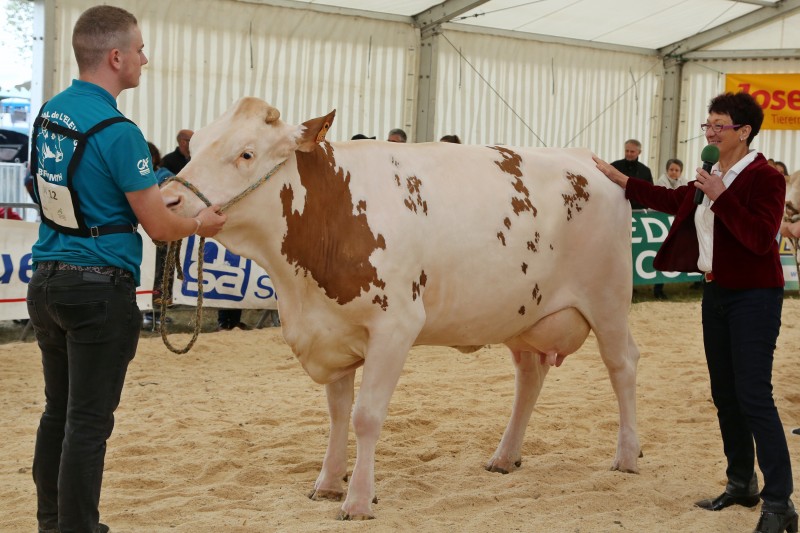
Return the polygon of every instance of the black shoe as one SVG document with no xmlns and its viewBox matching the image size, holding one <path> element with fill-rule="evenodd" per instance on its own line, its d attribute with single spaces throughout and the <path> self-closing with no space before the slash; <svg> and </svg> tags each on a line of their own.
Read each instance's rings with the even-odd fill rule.
<svg viewBox="0 0 800 533">
<path fill-rule="evenodd" d="M 95 531 L 95 533 L 109 533 L 110 529 L 107 525 L 100 523 Z"/>
<path fill-rule="evenodd" d="M 792 432 L 793 434 L 800 435 L 800 428 L 796 428 L 792 430 Z"/>
<path fill-rule="evenodd" d="M 762 510 L 757 526 L 753 533 L 798 533 L 798 513 L 791 507 L 786 512 L 780 513 L 765 511 Z"/>
<path fill-rule="evenodd" d="M 734 496 L 725 492 L 716 498 L 712 499 L 706 499 L 695 502 L 695 506 L 712 511 L 718 511 L 733 505 L 739 505 L 747 507 L 754 507 L 759 504 L 760 499 L 758 495 L 740 496 Z"/>
</svg>

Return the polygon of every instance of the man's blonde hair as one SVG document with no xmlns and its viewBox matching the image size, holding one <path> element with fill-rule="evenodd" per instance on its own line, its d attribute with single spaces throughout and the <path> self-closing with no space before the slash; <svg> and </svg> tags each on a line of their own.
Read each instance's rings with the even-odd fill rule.
<svg viewBox="0 0 800 533">
<path fill-rule="evenodd" d="M 72 38 L 72 46 L 80 72 L 90 71 L 97 67 L 109 51 L 115 48 L 121 49 L 129 44 L 131 28 L 137 26 L 138 22 L 134 15 L 121 8 L 105 5 L 101 5 L 90 8 L 81 14 L 74 27 Z"/>
</svg>

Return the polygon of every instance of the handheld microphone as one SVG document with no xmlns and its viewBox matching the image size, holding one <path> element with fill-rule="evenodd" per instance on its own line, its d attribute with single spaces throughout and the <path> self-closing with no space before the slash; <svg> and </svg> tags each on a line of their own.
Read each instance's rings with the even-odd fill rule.
<svg viewBox="0 0 800 533">
<path fill-rule="evenodd" d="M 715 164 L 719 161 L 720 153 L 718 147 L 714 145 L 706 145 L 701 152 L 701 159 L 703 163 L 702 169 L 707 172 L 710 172 L 714 164 Z M 694 203 L 698 205 L 702 202 L 704 194 L 702 190 L 696 188 L 694 196 Z"/>
</svg>

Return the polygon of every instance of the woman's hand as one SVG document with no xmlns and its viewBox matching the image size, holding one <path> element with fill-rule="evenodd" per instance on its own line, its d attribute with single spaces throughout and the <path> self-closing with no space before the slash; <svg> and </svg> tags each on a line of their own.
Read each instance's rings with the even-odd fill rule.
<svg viewBox="0 0 800 533">
<path fill-rule="evenodd" d="M 607 177 L 612 181 L 624 189 L 625 189 L 629 177 L 624 174 L 611 165 L 595 155 L 591 156 L 596 163 L 596 167 Z"/>
<path fill-rule="evenodd" d="M 710 174 L 701 168 L 698 167 L 696 179 L 694 186 L 705 194 L 710 200 L 715 201 L 726 189 L 721 177 L 714 174 Z"/>
</svg>

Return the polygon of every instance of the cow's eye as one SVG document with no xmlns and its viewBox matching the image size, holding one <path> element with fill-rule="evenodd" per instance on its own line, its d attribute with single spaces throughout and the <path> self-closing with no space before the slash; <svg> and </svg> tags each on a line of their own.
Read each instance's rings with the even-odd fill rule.
<svg viewBox="0 0 800 533">
<path fill-rule="evenodd" d="M 248 160 L 254 157 L 254 155 L 253 153 L 249 151 L 246 151 L 242 153 L 241 156 L 243 159 Z"/>
</svg>

